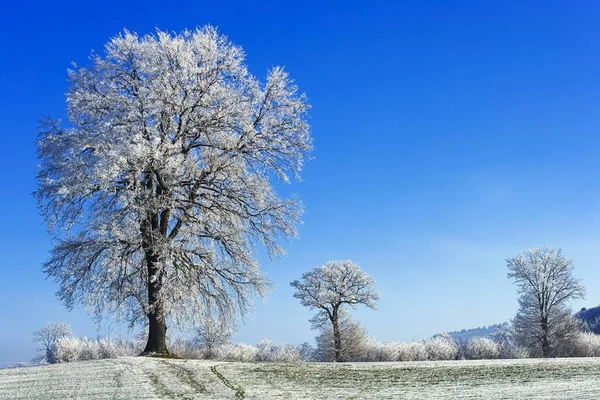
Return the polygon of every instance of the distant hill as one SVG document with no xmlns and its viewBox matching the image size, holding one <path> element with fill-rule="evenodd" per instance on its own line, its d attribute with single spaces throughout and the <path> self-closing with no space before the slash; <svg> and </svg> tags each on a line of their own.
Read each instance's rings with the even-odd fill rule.
<svg viewBox="0 0 600 400">
<path fill-rule="evenodd" d="M 34 366 L 34 364 L 26 362 L 0 362 L 0 369 L 20 368 Z"/>
<path fill-rule="evenodd" d="M 504 323 L 470 329 L 465 329 L 458 331 L 434 335 L 434 337 L 441 336 L 448 336 L 460 343 L 465 342 L 470 338 L 483 337 L 489 337 L 494 334 L 497 329 L 509 323 L 504 321 Z M 583 308 L 575 314 L 576 317 L 582 320 L 584 328 L 589 331 L 600 335 L 600 305 L 592 308 Z"/>
<path fill-rule="evenodd" d="M 589 308 L 583 308 L 578 312 L 574 315 L 582 320 L 585 329 L 595 333 L 596 334 L 600 334 L 600 306 Z"/>
<path fill-rule="evenodd" d="M 465 342 L 469 339 L 472 338 L 489 337 L 496 332 L 497 329 L 507 324 L 507 321 L 501 324 L 497 324 L 470 329 L 464 329 L 460 331 L 450 332 L 444 334 L 436 335 L 434 336 L 449 336 L 456 341 L 460 343 Z"/>
</svg>

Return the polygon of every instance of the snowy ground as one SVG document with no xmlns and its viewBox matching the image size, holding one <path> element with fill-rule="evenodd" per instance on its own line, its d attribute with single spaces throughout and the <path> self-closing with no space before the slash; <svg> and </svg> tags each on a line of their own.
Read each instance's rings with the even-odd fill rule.
<svg viewBox="0 0 600 400">
<path fill-rule="evenodd" d="M 4 370 L 0 370 L 0 399 L 233 399 L 237 398 L 258 399 L 518 399 L 600 399 L 600 387 L 597 383 L 600 375 L 600 358 L 572 359 L 478 361 L 324 364 L 229 363 L 191 360 L 166 360 L 134 357 Z"/>
</svg>

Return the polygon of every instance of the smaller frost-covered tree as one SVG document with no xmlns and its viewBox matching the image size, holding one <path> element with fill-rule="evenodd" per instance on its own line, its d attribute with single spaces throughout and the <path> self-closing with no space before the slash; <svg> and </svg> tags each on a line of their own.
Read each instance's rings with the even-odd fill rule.
<svg viewBox="0 0 600 400">
<path fill-rule="evenodd" d="M 530 350 L 532 354 L 538 354 L 544 357 L 549 357 L 576 333 L 580 329 L 568 306 L 571 300 L 583 298 L 585 294 L 585 288 L 573 275 L 573 265 L 571 260 L 564 257 L 561 250 L 547 247 L 540 247 L 526 251 L 514 258 L 507 260 L 508 271 L 508 278 L 513 279 L 517 285 L 520 296 L 519 301 L 519 309 L 513 321 L 514 332 L 517 342 Z"/>
<path fill-rule="evenodd" d="M 59 339 L 72 336 L 71 328 L 69 324 L 62 322 L 56 323 L 48 323 L 38 330 L 33 333 L 33 340 L 38 346 L 37 351 L 41 353 L 33 359 L 34 362 L 40 362 L 45 361 L 49 363 L 55 363 L 58 361 L 56 357 L 56 346 Z"/>
<path fill-rule="evenodd" d="M 344 343 L 343 330 L 340 323 L 343 305 L 355 306 L 361 304 L 374 309 L 379 296 L 374 287 L 374 280 L 361 270 L 359 266 L 350 260 L 331 261 L 302 275 L 301 279 L 293 281 L 289 284 L 296 289 L 294 296 L 300 300 L 302 305 L 318 310 L 317 314 L 311 321 L 313 329 L 323 329 L 331 323 L 331 327 L 334 344 L 334 358 L 336 362 L 344 361 L 343 353 Z"/>
</svg>

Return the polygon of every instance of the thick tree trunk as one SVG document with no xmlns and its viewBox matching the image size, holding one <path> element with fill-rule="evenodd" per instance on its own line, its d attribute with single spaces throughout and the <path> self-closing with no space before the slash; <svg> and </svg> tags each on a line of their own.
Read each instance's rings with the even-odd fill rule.
<svg viewBox="0 0 600 400">
<path fill-rule="evenodd" d="M 155 212 L 149 215 L 147 220 L 142 225 L 142 235 L 148 274 L 148 292 L 149 310 L 147 315 L 149 324 L 148 340 L 143 353 L 147 354 L 152 353 L 165 355 L 169 354 L 166 342 L 166 335 L 167 327 L 161 290 L 163 290 L 163 272 L 159 267 L 160 259 L 156 251 L 153 238 L 157 236 L 164 240 L 166 239 L 169 222 L 170 210 L 166 209 L 161 212 Z M 158 198 L 164 194 L 164 184 L 161 180 L 161 176 L 156 170 L 146 176 L 145 184 L 149 192 L 154 192 Z M 155 185 L 154 177 L 157 181 Z"/>
<path fill-rule="evenodd" d="M 343 362 L 342 355 L 342 349 L 341 336 L 339 326 L 338 316 L 339 316 L 337 308 L 334 308 L 332 318 L 333 331 L 334 341 L 334 358 L 336 362 Z"/>
<path fill-rule="evenodd" d="M 542 353 L 542 357 L 545 358 L 549 357 L 550 353 L 549 332 L 549 330 L 547 318 L 542 318 L 541 325 L 542 334 L 541 343 Z"/>
<path fill-rule="evenodd" d="M 149 329 L 148 340 L 144 352 L 146 354 L 150 353 L 163 354 L 169 354 L 166 343 L 166 337 L 167 325 L 164 317 L 164 313 L 160 312 L 153 312 L 148 315 L 149 323 Z"/>
<path fill-rule="evenodd" d="M 143 354 L 147 354 L 152 353 L 165 355 L 169 354 L 166 342 L 166 336 L 167 326 L 161 293 L 162 287 L 162 280 L 161 273 L 157 264 L 159 263 L 158 255 L 153 251 L 151 243 L 146 242 L 145 247 L 146 259 L 148 275 L 148 289 L 149 311 L 147 315 L 149 324 L 148 339 Z"/>
</svg>

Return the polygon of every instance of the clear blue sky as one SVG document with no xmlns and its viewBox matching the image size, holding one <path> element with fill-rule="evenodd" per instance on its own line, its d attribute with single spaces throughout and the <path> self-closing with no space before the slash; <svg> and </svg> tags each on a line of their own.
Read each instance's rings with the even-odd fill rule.
<svg viewBox="0 0 600 400">
<path fill-rule="evenodd" d="M 72 61 L 84 65 L 92 48 L 101 51 L 105 41 L 125 28 L 144 34 L 159 29 L 176 31 L 212 23 L 247 51 L 250 71 L 261 77 L 272 65 L 283 65 L 310 99 L 315 159 L 307 164 L 301 183 L 284 188 L 285 193 L 297 192 L 307 208 L 299 239 L 287 246 L 289 255 L 277 263 L 263 265 L 275 287 L 264 303 L 258 303 L 253 318 L 237 332 L 236 340 L 254 343 L 266 337 L 279 342 L 311 342 L 315 334 L 309 327 L 310 312 L 300 306 L 288 284 L 308 269 L 333 259 L 353 259 L 376 279 L 381 298 L 377 311 L 359 310 L 354 314 L 376 338 L 384 341 L 422 339 L 436 333 L 503 322 L 511 318 L 517 308 L 515 287 L 506 278 L 505 259 L 536 245 L 560 246 L 575 261 L 576 273 L 587 285 L 588 297 L 573 308 L 600 304 L 600 157 L 600 6 L 597 2 L 507 1 L 319 2 L 187 2 L 44 2 L 16 1 L 5 4 L 0 15 L 0 107 L 2 144 L 0 151 L 2 225 L 0 229 L 0 361 L 26 361 L 33 355 L 32 332 L 48 321 L 67 320 L 78 335 L 96 336 L 96 326 L 82 309 L 69 313 L 53 294 L 58 287 L 40 272 L 50 244 L 32 197 L 36 167 L 35 142 L 37 123 L 43 114 L 63 118 L 66 71 Z"/>
</svg>

